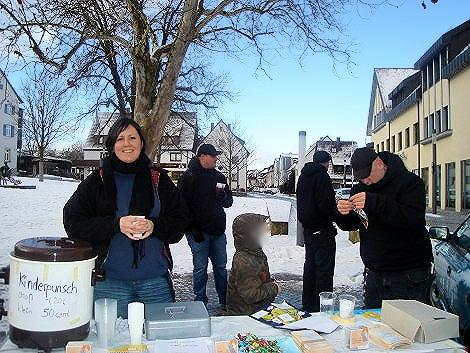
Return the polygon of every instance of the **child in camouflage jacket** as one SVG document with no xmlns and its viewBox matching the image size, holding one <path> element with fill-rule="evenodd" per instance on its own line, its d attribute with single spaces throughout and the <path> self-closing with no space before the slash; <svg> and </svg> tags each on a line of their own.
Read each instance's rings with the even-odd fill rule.
<svg viewBox="0 0 470 353">
<path fill-rule="evenodd" d="M 249 213 L 237 216 L 233 223 L 233 234 L 236 251 L 233 258 L 231 271 L 228 282 L 227 297 L 227 311 L 229 315 L 250 315 L 254 313 L 270 303 L 273 302 L 279 292 L 279 286 L 273 279 L 270 274 L 266 254 L 262 251 L 261 240 L 269 228 L 268 218 L 262 215 Z"/>
</svg>

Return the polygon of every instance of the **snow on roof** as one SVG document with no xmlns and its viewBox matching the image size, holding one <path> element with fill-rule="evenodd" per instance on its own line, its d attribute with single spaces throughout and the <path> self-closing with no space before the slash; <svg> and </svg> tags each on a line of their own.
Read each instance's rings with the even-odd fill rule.
<svg viewBox="0 0 470 353">
<path fill-rule="evenodd" d="M 375 68 L 374 70 L 382 99 L 382 101 L 386 109 L 390 109 L 392 106 L 392 101 L 388 97 L 395 87 L 397 87 L 403 80 L 417 72 L 417 70 L 410 68 Z"/>
<path fill-rule="evenodd" d="M 177 141 L 176 143 L 169 143 L 163 146 L 168 148 L 173 147 L 184 150 L 193 150 L 196 133 L 196 126 L 197 122 L 196 113 L 192 112 L 173 112 L 165 128 L 164 136 L 177 137 L 177 139 L 168 139 L 172 142 Z M 96 118 L 91 127 L 87 140 L 85 144 L 85 148 L 92 148 L 101 147 L 98 137 L 107 136 L 111 127 L 120 117 L 119 113 L 102 112 L 98 112 Z"/>
</svg>

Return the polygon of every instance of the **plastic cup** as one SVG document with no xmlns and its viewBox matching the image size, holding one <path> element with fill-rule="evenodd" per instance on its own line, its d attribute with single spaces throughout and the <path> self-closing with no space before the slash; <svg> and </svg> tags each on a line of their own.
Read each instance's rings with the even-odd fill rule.
<svg viewBox="0 0 470 353">
<path fill-rule="evenodd" d="M 98 346 L 102 348 L 106 348 L 109 346 L 110 342 L 114 335 L 115 329 L 115 325 L 117 317 L 117 300 L 109 298 L 104 298 L 100 299 L 97 299 L 94 304 L 95 314 L 95 321 L 97 330 L 98 340 Z"/>
<path fill-rule="evenodd" d="M 356 298 L 354 296 L 345 294 L 339 296 L 339 314 L 341 318 L 345 319 L 349 319 L 353 317 L 354 317 L 354 311 L 356 302 Z"/>
<path fill-rule="evenodd" d="M 140 344 L 142 340 L 143 329 L 144 319 L 144 304 L 139 302 L 128 303 L 128 322 L 129 330 L 130 334 L 131 344 Z"/>
<path fill-rule="evenodd" d="M 142 343 L 143 329 L 143 323 L 139 324 L 129 324 L 130 339 L 130 343 L 133 345 L 137 345 Z"/>
<path fill-rule="evenodd" d="M 320 300 L 320 312 L 325 314 L 332 315 L 333 314 L 335 310 L 335 306 L 336 296 L 334 293 L 330 292 L 322 292 L 319 294 Z"/>
</svg>

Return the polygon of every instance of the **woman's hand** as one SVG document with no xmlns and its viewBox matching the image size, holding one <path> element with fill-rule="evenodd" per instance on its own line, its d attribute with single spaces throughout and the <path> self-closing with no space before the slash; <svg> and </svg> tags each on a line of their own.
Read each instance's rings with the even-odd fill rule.
<svg viewBox="0 0 470 353">
<path fill-rule="evenodd" d="M 132 240 L 139 240 L 147 238 L 153 231 L 154 225 L 152 221 L 138 216 L 125 216 L 120 218 L 120 229 L 122 233 Z"/>
</svg>

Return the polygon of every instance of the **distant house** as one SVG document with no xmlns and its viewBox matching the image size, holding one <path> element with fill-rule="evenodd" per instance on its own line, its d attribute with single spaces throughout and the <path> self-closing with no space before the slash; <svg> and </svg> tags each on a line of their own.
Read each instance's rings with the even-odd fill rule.
<svg viewBox="0 0 470 353">
<path fill-rule="evenodd" d="M 339 137 L 334 140 L 327 136 L 321 138 L 309 148 L 306 154 L 305 161 L 309 162 L 313 160 L 313 155 L 315 151 L 322 150 L 326 151 L 332 155 L 332 162 L 328 172 L 335 188 L 346 187 L 352 187 L 352 170 L 350 165 L 350 161 L 352 154 L 357 147 L 357 143 L 354 141 L 342 141 Z"/>
<path fill-rule="evenodd" d="M 1 166 L 6 161 L 12 169 L 17 169 L 17 153 L 20 148 L 21 150 L 22 138 L 22 134 L 21 130 L 22 126 L 23 110 L 18 106 L 23 102 L 7 78 L 4 72 L 0 70 L 0 124 L 2 131 L 0 138 L 0 158 Z"/>
<path fill-rule="evenodd" d="M 226 177 L 232 189 L 241 190 L 246 190 L 247 186 L 247 170 L 249 153 L 245 145 L 245 142 L 232 131 L 230 124 L 227 124 L 221 120 L 216 124 L 211 124 L 211 131 L 202 139 L 201 143 L 209 143 L 214 145 L 219 150 L 223 152 L 219 157 L 219 167 L 221 171 Z"/>
<path fill-rule="evenodd" d="M 273 188 L 274 186 L 274 164 L 273 164 L 269 166 L 260 171 L 258 175 L 258 187 L 263 188 Z"/>
<path fill-rule="evenodd" d="M 274 160 L 274 166 L 273 172 L 274 182 L 274 186 L 279 187 L 287 181 L 289 177 L 289 171 L 292 166 L 296 164 L 298 160 L 298 154 L 286 153 L 288 154 L 282 154 Z"/>
<path fill-rule="evenodd" d="M 155 163 L 168 171 L 171 178 L 176 181 L 181 173 L 186 169 L 190 160 L 194 155 L 195 144 L 197 131 L 197 120 L 196 113 L 190 112 L 173 112 L 166 126 L 158 154 L 155 159 Z M 84 160 L 80 161 L 76 161 L 72 171 L 85 177 L 95 169 L 99 167 L 100 160 L 106 152 L 104 145 L 110 128 L 119 117 L 118 113 L 99 112 L 93 123 L 83 150 L 84 152 Z"/>
</svg>

